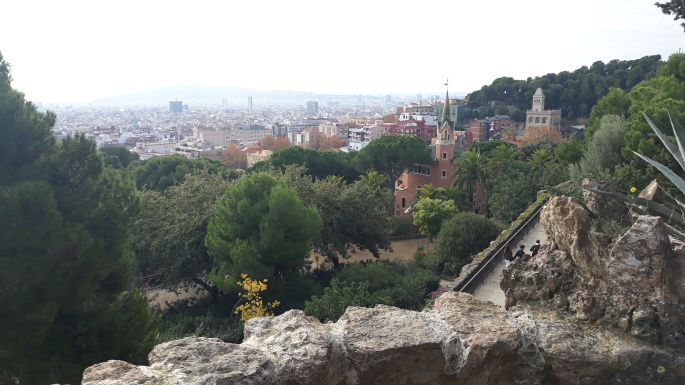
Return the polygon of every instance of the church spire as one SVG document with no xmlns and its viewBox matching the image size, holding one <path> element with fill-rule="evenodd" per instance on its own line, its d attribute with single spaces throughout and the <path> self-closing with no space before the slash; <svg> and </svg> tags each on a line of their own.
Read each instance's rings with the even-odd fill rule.
<svg viewBox="0 0 685 385">
<path fill-rule="evenodd" d="M 445 84 L 446 88 L 446 92 L 445 103 L 443 107 L 442 116 L 442 124 L 448 123 L 449 126 L 450 118 L 450 103 L 448 89 L 448 78 Z"/>
</svg>

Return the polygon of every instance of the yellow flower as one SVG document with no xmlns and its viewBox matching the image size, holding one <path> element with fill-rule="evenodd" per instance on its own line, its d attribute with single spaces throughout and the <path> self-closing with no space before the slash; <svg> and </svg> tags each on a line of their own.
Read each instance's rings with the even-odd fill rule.
<svg viewBox="0 0 685 385">
<path fill-rule="evenodd" d="M 630 188 L 630 192 L 632 193 L 636 193 L 637 192 L 637 188 L 633 186 L 633 187 Z"/>
</svg>

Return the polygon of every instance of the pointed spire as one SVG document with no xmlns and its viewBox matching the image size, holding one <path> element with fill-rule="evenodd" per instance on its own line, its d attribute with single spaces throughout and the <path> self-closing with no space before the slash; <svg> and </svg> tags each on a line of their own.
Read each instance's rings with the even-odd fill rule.
<svg viewBox="0 0 685 385">
<path fill-rule="evenodd" d="M 448 78 L 445 84 L 446 88 L 446 92 L 445 103 L 443 107 L 442 116 L 442 121 L 443 125 L 446 122 L 450 122 L 450 105 L 448 89 Z"/>
</svg>

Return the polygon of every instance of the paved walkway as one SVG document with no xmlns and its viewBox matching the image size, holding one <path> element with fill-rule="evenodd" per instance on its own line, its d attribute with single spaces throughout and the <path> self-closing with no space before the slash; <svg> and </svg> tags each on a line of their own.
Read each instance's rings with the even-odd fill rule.
<svg viewBox="0 0 685 385">
<path fill-rule="evenodd" d="M 504 307 L 505 299 L 504 293 L 500 288 L 500 281 L 502 280 L 504 267 L 504 261 L 501 261 L 495 268 L 493 272 L 485 279 L 484 283 L 475 290 L 474 296 L 479 299 L 492 302 L 500 307 Z M 547 236 L 542 225 L 539 222 L 525 234 L 522 241 L 515 245 L 512 245 L 512 251 L 515 252 L 519 245 L 525 245 L 525 251 L 528 253 L 531 246 L 539 239 L 542 245 L 547 242 Z"/>
</svg>

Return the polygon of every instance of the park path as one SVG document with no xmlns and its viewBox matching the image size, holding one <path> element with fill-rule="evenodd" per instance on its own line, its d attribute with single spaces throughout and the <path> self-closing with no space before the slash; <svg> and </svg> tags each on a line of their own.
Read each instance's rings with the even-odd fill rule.
<svg viewBox="0 0 685 385">
<path fill-rule="evenodd" d="M 182 300 L 193 301 L 202 298 L 208 294 L 205 290 L 193 283 L 188 283 L 176 290 L 171 290 L 164 288 L 151 288 L 146 290 L 146 294 L 148 299 L 153 306 L 161 310 L 167 310 L 172 304 Z M 420 238 L 416 239 L 411 239 L 391 241 L 391 251 L 381 250 L 379 260 L 411 261 L 419 248 L 427 245 L 431 242 L 426 238 Z M 367 250 L 353 250 L 350 254 L 349 258 L 342 259 L 340 263 L 347 264 L 371 260 L 375 260 L 371 252 Z M 315 267 L 319 267 L 324 259 L 312 251 L 310 259 Z"/>
<path fill-rule="evenodd" d="M 504 293 L 500 288 L 500 282 L 503 277 L 503 272 L 505 264 L 502 259 L 497 265 L 493 271 L 475 291 L 474 296 L 479 299 L 491 302 L 503 308 L 505 303 L 505 297 Z M 541 244 L 545 244 L 547 240 L 547 236 L 541 223 L 537 222 L 535 226 L 528 231 L 523 237 L 522 241 L 515 245 L 511 245 L 513 253 L 521 245 L 525 245 L 525 251 L 528 253 L 531 246 L 539 239 Z"/>
</svg>

